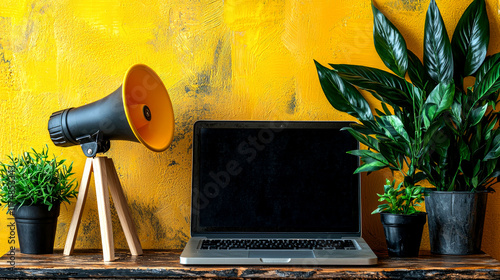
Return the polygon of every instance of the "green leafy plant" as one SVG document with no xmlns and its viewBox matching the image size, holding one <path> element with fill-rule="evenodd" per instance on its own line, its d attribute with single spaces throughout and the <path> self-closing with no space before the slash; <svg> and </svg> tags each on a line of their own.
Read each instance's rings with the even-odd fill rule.
<svg viewBox="0 0 500 280">
<path fill-rule="evenodd" d="M 397 214 L 410 215 L 420 212 L 414 207 L 420 207 L 420 203 L 424 201 L 424 198 L 427 194 L 426 189 L 420 186 L 410 187 L 403 187 L 402 181 L 396 188 L 395 185 L 396 180 L 391 181 L 386 178 L 386 185 L 384 185 L 384 194 L 377 194 L 379 197 L 379 202 L 385 201 L 386 203 L 379 205 L 378 208 L 373 211 L 372 214 L 380 213 L 384 212 L 393 214 Z"/>
<path fill-rule="evenodd" d="M 435 1 L 431 0 L 426 16 L 424 38 L 423 63 L 407 46 L 403 37 L 395 26 L 373 5 L 374 25 L 374 42 L 376 50 L 383 62 L 394 74 L 379 69 L 357 65 L 331 64 L 332 70 L 315 61 L 320 82 L 326 97 L 334 108 L 357 118 L 360 123 L 348 128 L 349 132 L 369 149 L 350 152 L 360 157 L 363 162 L 356 172 L 370 172 L 386 168 L 401 172 L 404 177 L 403 185 L 395 188 L 396 193 L 402 191 L 412 193 L 425 190 L 415 185 L 425 178 L 439 190 L 457 190 L 476 191 L 490 188 L 500 174 L 500 132 L 498 128 L 498 114 L 495 110 L 500 88 L 500 53 L 486 57 L 489 40 L 489 24 L 484 0 L 474 0 L 461 17 L 450 42 L 443 20 Z M 380 101 L 381 110 L 371 107 L 359 90 L 367 92 Z M 387 194 L 388 188 L 384 195 L 394 198 L 393 194 Z"/>
<path fill-rule="evenodd" d="M 19 156 L 9 155 L 7 163 L 0 163 L 0 202 L 7 206 L 18 206 L 38 204 L 48 205 L 49 211 L 55 203 L 65 202 L 70 203 L 69 199 L 76 197 L 77 193 L 76 189 L 78 184 L 74 179 L 70 180 L 72 174 L 72 163 L 68 166 L 64 165 L 66 160 L 58 160 L 55 156 L 50 159 L 48 155 L 48 147 L 45 147 L 40 153 L 32 149 L 32 152 L 26 152 Z"/>
</svg>

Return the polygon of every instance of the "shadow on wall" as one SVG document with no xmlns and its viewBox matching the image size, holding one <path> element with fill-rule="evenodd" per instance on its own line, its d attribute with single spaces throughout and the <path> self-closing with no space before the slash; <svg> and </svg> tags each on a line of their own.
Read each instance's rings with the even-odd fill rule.
<svg viewBox="0 0 500 280">
<path fill-rule="evenodd" d="M 164 226 L 158 217 L 158 208 L 154 206 L 143 205 L 133 201 L 130 206 L 134 222 L 141 242 L 144 249 L 152 249 L 145 246 L 146 243 L 153 243 L 154 249 L 183 248 L 186 244 L 189 238 L 186 234 L 181 231 L 175 231 L 173 227 Z M 102 249 L 98 209 L 89 207 L 84 213 L 81 222 L 75 246 L 75 249 Z M 114 204 L 111 199 L 111 212 L 114 242 L 117 249 L 124 249 L 128 250 L 128 245 L 121 226 Z M 69 228 L 69 223 L 59 223 L 56 244 L 60 244 L 61 249 L 63 248 Z M 168 240 L 171 244 L 157 244 L 158 240 Z"/>
<path fill-rule="evenodd" d="M 130 205 L 137 231 L 142 243 L 152 240 L 154 245 L 154 249 L 165 249 L 167 248 L 165 244 L 155 244 L 160 240 L 168 240 L 170 244 L 169 248 L 183 248 L 186 244 L 189 238 L 186 234 L 179 230 L 173 230 L 175 228 L 164 225 L 158 217 L 158 208 L 155 206 L 141 204 L 133 201 Z"/>
</svg>

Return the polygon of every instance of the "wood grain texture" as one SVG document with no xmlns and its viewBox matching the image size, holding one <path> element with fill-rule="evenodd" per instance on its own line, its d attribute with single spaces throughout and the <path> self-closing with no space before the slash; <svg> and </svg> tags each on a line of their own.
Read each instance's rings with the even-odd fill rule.
<svg viewBox="0 0 500 280">
<path fill-rule="evenodd" d="M 127 241 L 131 254 L 136 256 L 143 254 L 142 246 L 138 237 L 136 228 L 129 209 L 126 198 L 113 162 L 111 158 L 105 158 L 105 163 L 107 171 L 108 180 L 108 184 L 109 190 L 113 199 L 117 214 L 119 218 L 121 226 Z"/>
<path fill-rule="evenodd" d="M 93 159 L 96 195 L 99 218 L 101 237 L 104 259 L 104 261 L 112 261 L 115 259 L 114 240 L 113 236 L 109 193 L 106 166 L 106 158 L 102 157 L 97 157 Z"/>
<path fill-rule="evenodd" d="M 95 179 L 96 197 L 98 206 L 104 261 L 110 261 L 114 260 L 114 243 L 111 219 L 109 194 L 110 192 L 115 202 L 114 204 L 128 244 L 132 255 L 143 255 L 142 247 L 130 212 L 128 208 L 127 202 L 115 168 L 112 159 L 105 157 L 87 158 L 87 160 L 76 205 L 63 253 L 65 255 L 71 255 L 73 252 L 82 215 L 87 196 L 90 181 L 92 173 L 94 170 Z"/>
<path fill-rule="evenodd" d="M 88 191 L 93 170 L 93 162 L 92 158 L 87 158 L 83 173 L 75 208 L 72 218 L 66 241 L 64 249 L 64 255 L 70 255 L 73 253 L 80 224 L 83 212 L 84 207 L 86 202 Z"/>
<path fill-rule="evenodd" d="M 375 266 L 231 266 L 183 266 L 179 264 L 180 250 L 159 251 L 153 250 L 145 250 L 143 256 L 133 256 L 125 251 L 117 251 L 115 262 L 103 262 L 103 257 L 100 250 L 77 250 L 73 256 L 65 256 L 59 251 L 50 255 L 27 255 L 16 252 L 15 259 L 15 270 L 8 262 L 10 256 L 6 255 L 0 259 L 0 278 L 24 278 L 28 277 L 47 278 L 139 278 L 143 279 L 152 278 L 237 278 L 241 279 L 268 278 L 353 279 L 500 279 L 500 262 L 486 254 L 459 256 L 432 255 L 427 251 L 421 252 L 421 256 L 417 258 L 389 258 L 386 253 L 376 253 L 379 257 L 379 264 Z"/>
</svg>

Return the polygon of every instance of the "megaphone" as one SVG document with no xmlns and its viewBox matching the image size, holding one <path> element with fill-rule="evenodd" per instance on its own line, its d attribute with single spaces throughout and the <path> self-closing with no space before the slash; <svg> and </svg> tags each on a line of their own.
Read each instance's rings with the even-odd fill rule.
<svg viewBox="0 0 500 280">
<path fill-rule="evenodd" d="M 172 105 L 167 90 L 159 77 L 152 69 L 145 65 L 138 64 L 131 67 L 125 75 L 122 85 L 111 94 L 95 102 L 75 108 L 70 108 L 52 113 L 48 122 L 48 128 L 51 139 L 55 145 L 64 147 L 76 145 L 80 145 L 86 157 L 95 157 L 96 154 L 108 151 L 110 147 L 110 140 L 121 140 L 139 142 L 151 150 L 157 152 L 161 152 L 167 149 L 172 142 L 174 130 L 174 115 Z"/>
</svg>

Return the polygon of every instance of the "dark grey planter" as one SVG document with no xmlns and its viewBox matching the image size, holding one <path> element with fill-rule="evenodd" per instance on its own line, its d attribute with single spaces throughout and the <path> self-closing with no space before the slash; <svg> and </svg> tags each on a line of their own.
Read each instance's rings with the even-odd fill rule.
<svg viewBox="0 0 500 280">
<path fill-rule="evenodd" d="M 51 210 L 48 212 L 48 206 L 44 205 L 38 205 L 22 206 L 19 208 L 15 206 L 14 214 L 17 230 L 20 249 L 21 253 L 28 254 L 52 254 L 53 250 L 57 226 L 57 221 L 60 211 L 60 204 L 54 204 Z"/>
<path fill-rule="evenodd" d="M 426 215 L 428 214 L 422 212 L 411 215 L 406 215 L 386 213 L 380 213 L 386 239 L 389 257 L 418 257 L 420 246 L 424 224 L 426 223 Z"/>
<path fill-rule="evenodd" d="M 462 255 L 480 253 L 488 191 L 474 193 L 468 192 L 456 192 L 434 191 L 425 200 L 426 210 L 428 214 L 428 222 L 431 252 L 437 254 Z"/>
</svg>

